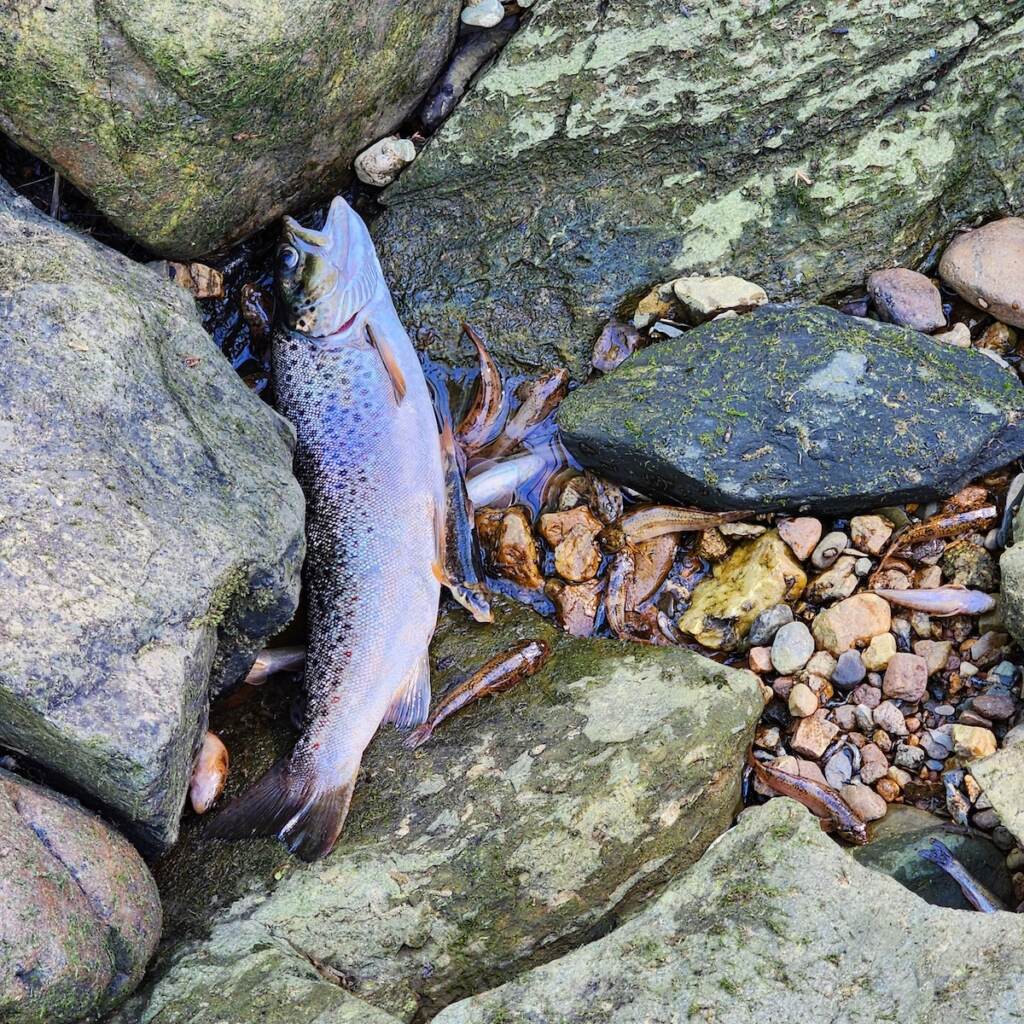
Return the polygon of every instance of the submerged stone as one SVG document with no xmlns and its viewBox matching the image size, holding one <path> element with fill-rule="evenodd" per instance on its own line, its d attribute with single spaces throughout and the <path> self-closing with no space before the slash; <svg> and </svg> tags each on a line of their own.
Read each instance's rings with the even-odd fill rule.
<svg viewBox="0 0 1024 1024">
<path fill-rule="evenodd" d="M 897 882 L 860 865 L 823 832 L 809 810 L 780 797 L 742 815 L 737 824 L 651 906 L 607 936 L 492 991 L 446 1008 L 434 1024 L 495 1024 L 499 1021 L 622 1024 L 652 1021 L 713 1021 L 717 1024 L 808 1021 L 900 1021 L 909 1024 L 959 1024 L 965 1020 L 1010 1021 L 1018 1014 L 1024 995 L 1024 922 L 1018 914 L 957 911 L 929 905 Z"/>
<path fill-rule="evenodd" d="M 731 320 L 713 322 L 639 352 L 609 374 L 572 392 L 559 409 L 558 420 L 566 446 L 585 466 L 653 497 L 718 509 L 846 511 L 947 496 L 974 479 L 1024 454 L 1024 390 L 1015 376 L 977 352 L 943 345 L 916 331 L 844 315 L 826 307 L 795 308 L 770 306 Z"/>
<path fill-rule="evenodd" d="M 209 993 L 242 990 L 270 946 L 293 953 L 302 971 L 307 961 L 322 964 L 361 998 L 405 1020 L 424 1018 L 454 999 L 485 989 L 606 930 L 696 859 L 728 825 L 738 803 L 741 767 L 762 703 L 756 678 L 684 650 L 572 638 L 522 607 L 498 600 L 495 625 L 480 628 L 459 610 L 444 618 L 432 647 L 435 693 L 522 638 L 541 637 L 553 646 L 553 657 L 538 674 L 504 695 L 471 705 L 440 727 L 432 740 L 412 755 L 388 726 L 368 751 L 346 828 L 334 853 L 312 866 L 295 861 L 276 841 L 213 843 L 203 837 L 207 819 L 190 819 L 183 841 L 157 871 L 173 941 L 151 975 L 150 985 L 115 1020 L 120 1024 L 150 1019 L 189 1022 Z M 266 686 L 229 695 L 214 721 L 232 752 L 232 794 L 246 786 L 295 742 L 284 724 L 295 688 Z"/>
<path fill-rule="evenodd" d="M 0 183 L 0 601 L 0 744 L 22 753 L 101 805 L 149 850 L 164 850 L 175 838 L 196 749 L 206 731 L 209 692 L 242 676 L 264 640 L 287 624 L 296 606 L 304 544 L 302 495 L 291 471 L 293 430 L 244 385 L 203 329 L 189 294 L 150 270 L 56 223 Z"/>
</svg>

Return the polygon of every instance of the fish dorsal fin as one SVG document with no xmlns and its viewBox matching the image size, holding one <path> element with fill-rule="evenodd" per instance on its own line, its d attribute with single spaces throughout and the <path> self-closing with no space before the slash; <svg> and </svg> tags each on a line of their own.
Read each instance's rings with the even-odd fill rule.
<svg viewBox="0 0 1024 1024">
<path fill-rule="evenodd" d="M 423 723 L 428 717 L 431 693 L 430 688 L 430 669 L 429 658 L 426 651 L 404 679 L 394 696 L 383 721 L 392 723 L 402 730 L 410 729 Z"/>
<path fill-rule="evenodd" d="M 407 390 L 406 381 L 392 349 L 379 333 L 372 328 L 368 321 L 366 327 L 367 335 L 371 344 L 377 352 L 391 381 L 397 405 L 401 405 Z"/>
</svg>

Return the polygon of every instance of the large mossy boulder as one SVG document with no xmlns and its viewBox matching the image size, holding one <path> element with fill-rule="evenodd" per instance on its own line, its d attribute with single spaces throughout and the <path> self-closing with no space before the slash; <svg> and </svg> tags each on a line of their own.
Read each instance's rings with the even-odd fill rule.
<svg viewBox="0 0 1024 1024">
<path fill-rule="evenodd" d="M 957 348 L 909 329 L 844 315 L 828 308 L 767 306 L 741 317 L 712 322 L 638 352 L 611 373 L 574 391 L 559 408 L 558 421 L 564 443 L 582 464 L 648 495 L 711 508 L 839 512 L 948 496 L 968 482 L 1024 455 L 1024 391 L 1016 375 L 975 350 Z"/>
<path fill-rule="evenodd" d="M 955 910 L 930 906 L 895 881 L 861 866 L 822 831 L 816 818 L 792 800 L 776 799 L 748 813 L 649 908 L 606 937 L 493 991 L 449 1007 L 435 1018 L 436 1024 L 633 1024 L 640 1022 L 713 1021 L 717 1024 L 791 1024 L 795 1021 L 898 1021 L 902 1024 L 961 1024 L 965 1021 L 1009 1021 L 1018 1016 L 1024 997 L 1024 922 L 1019 915 Z"/>
<path fill-rule="evenodd" d="M 770 297 L 819 300 L 862 284 L 867 272 L 890 263 L 915 266 L 956 228 L 977 215 L 1024 210 L 1024 90 L 1019 70 L 1024 53 L 1024 17 L 1020 5 L 964 0 L 925 0 L 910 5 L 871 0 L 855 4 L 718 2 L 665 4 L 659 0 L 537 0 L 527 21 L 420 157 L 383 196 L 389 208 L 374 232 L 406 325 L 455 344 L 460 319 L 481 326 L 499 357 L 524 367 L 562 362 L 582 378 L 603 322 L 614 313 L 631 315 L 637 301 L 651 286 L 685 274 L 727 272 L 748 277 L 765 287 Z"/>
<path fill-rule="evenodd" d="M 71 800 L 0 769 L 0 1019 L 6 1024 L 70 1024 L 114 1008 L 136 988 L 161 935 L 161 908 L 155 882 L 138 854 L 119 833 Z"/>
<path fill-rule="evenodd" d="M 187 257 L 209 252 L 273 220 L 286 210 L 332 192 L 348 177 L 352 158 L 360 149 L 395 129 L 411 111 L 439 71 L 453 41 L 461 4 L 456 0 L 388 1 L 324 3 L 320 0 L 220 0 L 216 3 L 164 0 L 65 0 L 52 4 L 13 0 L 0 7 L 0 129 L 58 169 L 126 233 L 161 255 Z"/>
<path fill-rule="evenodd" d="M 602 933 L 657 892 L 675 873 L 692 863 L 729 824 L 737 807 L 743 755 L 763 703 L 753 675 L 717 664 L 689 651 L 570 638 L 525 608 L 500 600 L 496 625 L 479 627 L 459 611 L 444 618 L 432 648 L 435 690 L 464 677 L 485 660 L 523 638 L 542 637 L 555 649 L 543 671 L 508 693 L 464 709 L 414 755 L 404 750 L 388 727 L 368 751 L 345 832 L 332 856 L 311 866 L 297 862 L 274 840 L 220 845 L 204 838 L 205 822 L 192 820 L 179 846 L 157 871 L 171 932 L 192 937 L 170 944 L 147 985 L 116 1020 L 120 1024 L 154 1018 L 169 1024 L 196 1020 L 207 993 L 243 991 L 269 945 L 319 967 L 361 998 L 409 1022 L 465 995 L 481 991 Z M 295 740 L 285 724 L 294 690 L 244 689 L 226 698 L 215 722 L 232 752 L 234 792 L 246 786 Z"/>
<path fill-rule="evenodd" d="M 206 729 L 209 690 L 237 679 L 265 639 L 287 623 L 296 605 L 304 546 L 302 494 L 291 473 L 292 428 L 245 387 L 202 328 L 190 296 L 155 273 L 52 221 L 0 183 L 0 593 L 0 744 L 21 753 L 104 807 L 148 850 L 164 849 L 175 839 L 195 751 Z"/>
</svg>

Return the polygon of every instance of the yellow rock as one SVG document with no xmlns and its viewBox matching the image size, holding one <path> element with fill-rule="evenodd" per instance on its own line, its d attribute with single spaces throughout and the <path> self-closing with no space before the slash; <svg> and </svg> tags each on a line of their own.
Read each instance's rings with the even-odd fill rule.
<svg viewBox="0 0 1024 1024">
<path fill-rule="evenodd" d="M 955 724 L 952 729 L 952 736 L 954 743 L 954 752 L 961 757 L 978 758 L 987 756 L 995 753 L 997 746 L 996 738 L 992 731 L 986 728 L 960 724 Z"/>
<path fill-rule="evenodd" d="M 753 621 L 760 612 L 776 604 L 800 597 L 806 585 L 806 575 L 777 531 L 772 529 L 755 540 L 738 546 L 727 558 L 713 569 L 713 575 L 705 579 L 695 588 L 690 606 L 680 621 L 679 628 L 708 648 L 733 650 L 747 634 Z"/>
</svg>

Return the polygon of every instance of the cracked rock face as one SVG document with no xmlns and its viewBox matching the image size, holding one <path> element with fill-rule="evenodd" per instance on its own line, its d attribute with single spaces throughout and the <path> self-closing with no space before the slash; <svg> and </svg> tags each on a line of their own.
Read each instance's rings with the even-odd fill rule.
<svg viewBox="0 0 1024 1024">
<path fill-rule="evenodd" d="M 704 507 L 839 513 L 877 506 L 945 497 L 969 482 L 1024 455 L 1024 390 L 1015 376 L 977 351 L 945 345 L 913 330 L 844 315 L 825 307 L 793 308 L 769 306 L 733 319 L 713 322 L 639 352 L 609 374 L 572 392 L 557 412 L 563 441 L 583 465 L 651 496 Z"/>
<path fill-rule="evenodd" d="M 139 982 L 160 936 L 161 910 L 156 885 L 141 858 L 122 836 L 71 800 L 0 770 L 0 1018 L 7 1024 L 68 1024 L 111 1009 L 123 1000 Z"/>
<path fill-rule="evenodd" d="M 0 593 L 0 745 L 21 753 L 104 807 L 148 850 L 162 850 L 174 841 L 195 751 L 206 729 L 209 690 L 236 681 L 265 639 L 288 623 L 296 605 L 304 546 L 302 494 L 291 473 L 292 429 L 241 382 L 201 326 L 191 297 L 151 271 L 55 223 L 0 183 Z"/>
<path fill-rule="evenodd" d="M 869 0 L 855 4 L 756 4 L 743 0 L 669 6 L 657 0 L 539 0 L 526 23 L 417 160 L 383 196 L 389 209 L 374 231 L 405 324 L 441 355 L 456 343 L 460 319 L 482 326 L 496 355 L 531 372 L 539 364 L 560 364 L 585 377 L 593 345 L 609 316 L 631 316 L 638 299 L 654 285 L 687 274 L 733 273 L 764 286 L 770 298 L 822 299 L 863 284 L 866 273 L 885 265 L 916 266 L 956 228 L 977 215 L 1024 210 L 1024 106 L 1019 68 L 1024 52 L 1024 16 L 1019 5 L 969 0 L 925 0 L 911 5 Z"/>
<path fill-rule="evenodd" d="M 729 823 L 738 803 L 741 766 L 762 702 L 756 678 L 682 650 L 570 638 L 524 608 L 499 600 L 496 625 L 480 628 L 460 610 L 444 618 L 432 648 L 435 694 L 520 639 L 538 637 L 552 644 L 554 655 L 542 671 L 505 695 L 471 706 L 440 727 L 431 742 L 410 755 L 387 728 L 369 749 L 346 829 L 334 854 L 315 865 L 302 865 L 272 841 L 220 845 L 203 839 L 204 820 L 189 826 L 179 847 L 158 870 L 170 931 L 191 936 L 172 943 L 147 985 L 114 1020 L 124 1024 L 157 1016 L 162 1024 L 213 1024 L 224 1016 L 204 1003 L 214 991 L 225 1007 L 242 1000 L 267 957 L 288 958 L 291 974 L 332 978 L 362 999 L 404 1021 L 501 982 L 604 931 L 656 893 L 673 873 L 692 863 Z M 295 688 L 265 689 L 225 710 L 222 728 L 233 758 L 233 788 L 245 787 L 294 741 L 280 729 Z M 320 1018 L 298 1012 L 287 1020 L 303 1024 Z"/>
<path fill-rule="evenodd" d="M 985 914 L 930 906 L 895 881 L 860 865 L 821 831 L 818 821 L 798 803 L 780 798 L 749 812 L 650 907 L 608 936 L 493 991 L 450 1007 L 435 1018 L 436 1024 L 567 1024 L 713 1021 L 717 1024 L 789 1024 L 794 1021 L 900 1021 L 906 1024 L 959 1024 L 965 1020 L 1008 1021 L 1017 1016 L 1024 996 L 1024 921 L 1012 913 Z"/>
<path fill-rule="evenodd" d="M 311 199 L 331 193 L 350 176 L 351 159 L 368 144 L 388 134 L 411 112 L 441 67 L 453 41 L 461 4 L 453 0 L 329 4 L 316 0 L 221 0 L 217 4 L 182 3 L 171 0 L 68 0 L 43 6 L 32 0 L 15 0 L 0 7 L 0 129 L 60 170 L 122 230 L 162 256 L 193 257 L 223 246 Z"/>
</svg>

